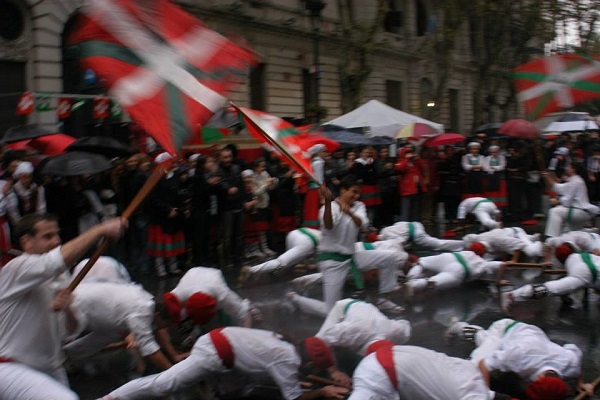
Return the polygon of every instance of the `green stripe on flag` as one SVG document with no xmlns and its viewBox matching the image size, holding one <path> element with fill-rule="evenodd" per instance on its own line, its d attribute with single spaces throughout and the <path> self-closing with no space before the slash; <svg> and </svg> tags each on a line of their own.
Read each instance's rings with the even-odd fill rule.
<svg viewBox="0 0 600 400">
<path fill-rule="evenodd" d="M 289 137 L 293 136 L 297 136 L 299 133 L 299 131 L 294 127 L 289 127 L 291 128 L 287 128 L 278 130 L 278 136 L 281 138 Z"/>
<path fill-rule="evenodd" d="M 549 92 L 541 96 L 532 111 L 528 113 L 528 120 L 532 120 L 538 117 L 543 111 L 546 107 L 554 98 L 554 92 Z"/>
<path fill-rule="evenodd" d="M 587 81 L 576 81 L 569 84 L 569 87 L 573 88 L 573 89 L 589 91 L 594 92 L 600 92 L 600 83 L 593 82 Z"/>
<path fill-rule="evenodd" d="M 518 71 L 513 73 L 513 79 L 518 79 L 529 80 L 537 82 L 542 82 L 548 80 L 549 76 L 548 74 L 528 71 Z"/>
<path fill-rule="evenodd" d="M 85 58 L 97 56 L 104 57 L 109 57 L 130 64 L 137 66 L 144 65 L 140 58 L 136 56 L 133 52 L 126 47 L 112 43 L 100 41 L 87 41 L 82 43 L 80 47 L 81 51 L 81 58 Z"/>
<path fill-rule="evenodd" d="M 225 136 L 222 131 L 218 128 L 212 127 L 206 127 L 204 128 L 200 128 L 200 135 L 203 144 L 210 144 L 220 140 L 224 138 Z"/>
<path fill-rule="evenodd" d="M 170 126 L 170 132 L 165 133 L 171 136 L 171 140 L 176 150 L 180 150 L 187 140 L 189 136 L 188 126 L 183 103 L 182 98 L 183 93 L 179 89 L 169 82 L 165 82 L 166 96 L 166 103 L 168 107 Z"/>
</svg>

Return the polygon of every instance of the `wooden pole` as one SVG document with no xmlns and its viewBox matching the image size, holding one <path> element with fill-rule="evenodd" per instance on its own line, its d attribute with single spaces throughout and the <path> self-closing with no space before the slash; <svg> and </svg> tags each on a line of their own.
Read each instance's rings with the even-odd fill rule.
<svg viewBox="0 0 600 400">
<path fill-rule="evenodd" d="M 573 399 L 576 400 L 582 400 L 587 398 L 590 396 L 586 393 L 584 392 L 582 392 Z M 593 390 L 595 391 L 600 384 L 600 377 L 598 377 L 592 382 Z"/>
<path fill-rule="evenodd" d="M 347 388 L 348 389 L 352 389 L 352 387 L 350 386 L 340 384 L 330 379 L 323 378 L 315 375 L 310 374 L 305 377 L 305 378 L 312 381 L 322 384 L 326 385 L 330 385 Z"/>
<path fill-rule="evenodd" d="M 157 166 L 128 206 L 121 216 L 122 219 L 128 220 L 150 193 L 158 183 L 166 174 L 172 165 L 172 161 L 169 160 Z M 100 245 L 89 259 L 87 263 L 73 280 L 68 287 L 70 291 L 74 290 L 88 273 L 99 258 L 108 248 L 111 241 L 104 237 Z"/>
<path fill-rule="evenodd" d="M 523 268 L 547 268 L 549 264 L 539 263 L 511 263 L 505 266 L 507 267 L 505 268 L 525 269 Z"/>
</svg>

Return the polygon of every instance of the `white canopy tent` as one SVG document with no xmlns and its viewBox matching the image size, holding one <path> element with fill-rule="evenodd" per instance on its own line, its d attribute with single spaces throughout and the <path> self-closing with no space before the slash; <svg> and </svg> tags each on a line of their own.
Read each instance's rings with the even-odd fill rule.
<svg viewBox="0 0 600 400">
<path fill-rule="evenodd" d="M 370 129 L 370 133 L 375 136 L 385 136 L 394 137 L 397 132 L 403 127 L 412 123 L 422 123 L 432 126 L 437 132 L 444 133 L 444 125 L 395 109 L 377 100 L 371 100 L 354 110 L 330 121 L 324 124 L 338 125 L 348 129 L 355 128 L 366 127 Z"/>
</svg>

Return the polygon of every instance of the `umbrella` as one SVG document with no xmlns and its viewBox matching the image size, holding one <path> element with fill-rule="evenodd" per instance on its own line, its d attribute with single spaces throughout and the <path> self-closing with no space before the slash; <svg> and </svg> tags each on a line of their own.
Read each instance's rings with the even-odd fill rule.
<svg viewBox="0 0 600 400">
<path fill-rule="evenodd" d="M 368 137 L 361 134 L 348 131 L 327 131 L 323 134 L 328 138 L 334 140 L 342 145 L 355 146 L 378 145 L 385 145 L 393 143 L 393 139 L 380 136 Z"/>
<path fill-rule="evenodd" d="M 394 136 L 396 139 L 407 138 L 424 138 L 424 137 L 437 135 L 439 133 L 432 126 L 422 123 L 411 123 L 401 128 Z"/>
<path fill-rule="evenodd" d="M 564 121 L 552 122 L 542 131 L 547 132 L 571 132 L 592 130 L 596 130 L 600 129 L 597 123 L 593 121 L 587 120 L 581 120 L 577 121 Z"/>
<path fill-rule="evenodd" d="M 103 155 L 110 158 L 117 157 L 126 157 L 135 153 L 135 151 L 127 145 L 120 141 L 114 138 L 106 136 L 89 136 L 80 138 L 67 147 L 66 151 L 81 151 Z"/>
<path fill-rule="evenodd" d="M 507 121 L 498 129 L 498 133 L 503 135 L 525 139 L 536 139 L 540 138 L 540 132 L 538 128 L 531 122 L 523 119 L 512 119 Z"/>
<path fill-rule="evenodd" d="M 453 144 L 465 141 L 466 137 L 460 134 L 456 133 L 446 133 L 427 139 L 423 144 L 423 146 L 434 147 L 446 145 Z"/>
<path fill-rule="evenodd" d="M 7 129 L 4 134 L 0 140 L 3 144 L 17 142 L 29 139 L 32 139 L 44 136 L 54 135 L 58 133 L 57 132 L 43 128 L 38 125 L 18 125 Z"/>
<path fill-rule="evenodd" d="M 68 146 L 77 140 L 71 136 L 59 133 L 54 135 L 36 138 L 29 141 L 28 145 L 36 150 L 40 153 L 46 155 L 57 155 L 63 153 Z"/>
<path fill-rule="evenodd" d="M 108 159 L 102 155 L 76 151 L 72 151 L 53 157 L 47 162 L 43 166 L 39 172 L 41 174 L 64 176 L 72 176 L 94 174 L 110 169 L 112 167 Z"/>
<path fill-rule="evenodd" d="M 303 148 L 303 150 L 307 150 L 314 145 L 318 144 L 322 144 L 326 146 L 328 151 L 331 152 L 340 147 L 340 143 L 328 137 L 317 134 L 311 133 L 300 133 L 298 136 L 301 142 L 306 144 L 306 148 Z"/>
<path fill-rule="evenodd" d="M 502 123 L 486 123 L 477 127 L 475 130 L 476 133 L 482 133 L 491 134 L 496 133 L 497 129 L 501 127 Z"/>
</svg>

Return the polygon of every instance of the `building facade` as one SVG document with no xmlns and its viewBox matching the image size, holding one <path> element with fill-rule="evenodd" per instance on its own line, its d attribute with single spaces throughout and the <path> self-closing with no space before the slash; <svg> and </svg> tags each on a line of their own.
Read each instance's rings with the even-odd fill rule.
<svg viewBox="0 0 600 400">
<path fill-rule="evenodd" d="M 357 60 L 345 60 L 340 50 L 343 37 L 336 1 L 326 0 L 319 18 L 311 17 L 305 0 L 179 0 L 178 4 L 199 17 L 205 24 L 228 37 L 241 38 L 259 55 L 260 61 L 247 80 L 230 95 L 240 105 L 267 111 L 281 117 L 303 117 L 315 102 L 315 92 L 318 92 L 318 105 L 327 111 L 326 121 L 342 114 L 339 67 L 343 63 L 353 63 Z M 447 129 L 467 133 L 479 122 L 491 122 L 501 117 L 491 112 L 485 114 L 482 121 L 474 121 L 475 69 L 469 61 L 473 50 L 467 26 L 457 40 L 454 65 L 442 91 L 438 91 L 439 73 L 431 59 L 431 39 L 439 22 L 431 0 L 389 0 L 385 17 L 372 42 L 373 51 L 368 60 L 371 71 L 362 93 L 363 100 L 378 99 L 398 109 L 443 123 Z M 26 118 L 15 116 L 15 107 L 21 93 L 27 90 L 36 93 L 79 93 L 91 95 L 102 93 L 103 89 L 95 79 L 89 77 L 90 71 L 81 71 L 67 49 L 65 39 L 73 28 L 73 21 L 82 2 L 78 0 L 0 0 L 0 96 L 0 132 L 9 126 L 28 122 L 58 127 L 56 113 L 51 111 L 33 113 Z M 354 0 L 350 11 L 358 26 L 365 27 L 373 22 L 377 12 L 376 0 Z M 83 110 L 80 117 L 74 116 L 72 130 L 89 122 Z M 318 52 L 318 67 L 315 67 L 315 52 Z"/>
</svg>

